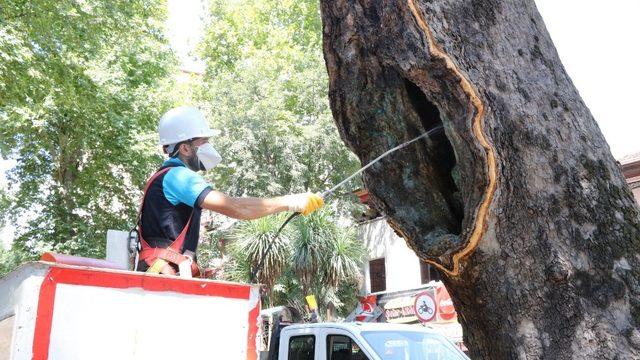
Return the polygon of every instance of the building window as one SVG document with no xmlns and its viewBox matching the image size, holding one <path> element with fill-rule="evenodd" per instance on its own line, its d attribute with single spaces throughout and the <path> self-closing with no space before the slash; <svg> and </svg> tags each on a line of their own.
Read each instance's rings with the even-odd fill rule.
<svg viewBox="0 0 640 360">
<path fill-rule="evenodd" d="M 436 269 L 431 265 L 421 260 L 420 261 L 421 283 L 422 284 L 426 284 L 430 282 L 431 281 L 438 281 L 440 280 L 440 276 Z"/>
<path fill-rule="evenodd" d="M 384 291 L 386 290 L 386 278 L 385 261 L 384 257 L 379 259 L 371 260 L 370 259 L 369 264 L 370 289 L 372 293 Z"/>
</svg>

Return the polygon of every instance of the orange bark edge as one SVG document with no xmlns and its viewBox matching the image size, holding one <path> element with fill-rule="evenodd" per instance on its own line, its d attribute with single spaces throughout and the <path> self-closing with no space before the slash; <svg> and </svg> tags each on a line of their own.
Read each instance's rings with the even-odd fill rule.
<svg viewBox="0 0 640 360">
<path fill-rule="evenodd" d="M 450 56 L 440 49 L 437 45 L 426 21 L 416 5 L 415 0 L 407 0 L 410 9 L 417 23 L 424 33 L 426 37 L 430 54 L 444 61 L 448 70 L 452 71 L 459 79 L 462 90 L 468 95 L 472 104 L 476 109 L 476 113 L 473 119 L 472 130 L 477 140 L 486 152 L 488 183 L 481 202 L 477 210 L 472 231 L 465 246 L 453 253 L 452 260 L 452 268 L 450 269 L 432 260 L 425 260 L 450 276 L 455 277 L 459 275 L 460 269 L 460 262 L 474 251 L 477 247 L 486 230 L 487 226 L 488 210 L 496 189 L 497 169 L 495 151 L 487 136 L 484 131 L 484 106 L 476 90 L 469 81 L 456 66 Z"/>
</svg>

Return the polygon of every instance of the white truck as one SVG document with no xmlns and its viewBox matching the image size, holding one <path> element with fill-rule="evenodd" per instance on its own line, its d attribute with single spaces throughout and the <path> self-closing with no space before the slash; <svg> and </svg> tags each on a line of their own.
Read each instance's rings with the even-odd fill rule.
<svg viewBox="0 0 640 360">
<path fill-rule="evenodd" d="M 270 359 L 289 360 L 394 360 L 432 359 L 462 360 L 469 359 L 453 343 L 431 330 L 414 326 L 382 323 L 359 323 L 324 323 L 291 325 L 283 329 L 280 334 L 278 356 Z"/>
<path fill-rule="evenodd" d="M 432 359 L 466 359 L 465 355 L 444 337 L 423 328 L 388 324 L 355 323 L 279 324 L 274 332 L 264 328 L 265 318 L 260 315 L 260 296 L 258 286 L 201 279 L 187 279 L 107 268 L 105 261 L 64 257 L 49 257 L 43 261 L 26 264 L 0 280 L 0 360 L 53 359 L 174 359 L 178 358 L 215 359 L 325 360 Z"/>
</svg>

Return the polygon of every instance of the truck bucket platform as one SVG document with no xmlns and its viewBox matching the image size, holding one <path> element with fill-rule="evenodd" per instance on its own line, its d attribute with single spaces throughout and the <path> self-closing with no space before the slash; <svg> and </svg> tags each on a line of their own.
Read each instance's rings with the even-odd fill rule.
<svg viewBox="0 0 640 360">
<path fill-rule="evenodd" d="M 189 358 L 256 359 L 259 327 L 260 297 L 259 286 L 201 279 L 186 279 L 128 271 L 40 262 L 32 262 L 24 265 L 0 280 L 0 359 L 164 359 Z"/>
</svg>

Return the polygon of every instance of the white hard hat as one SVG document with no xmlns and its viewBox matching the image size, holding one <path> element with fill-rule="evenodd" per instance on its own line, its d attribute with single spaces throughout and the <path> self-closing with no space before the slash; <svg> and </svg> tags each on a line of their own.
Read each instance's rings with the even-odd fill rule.
<svg viewBox="0 0 640 360">
<path fill-rule="evenodd" d="M 194 138 L 215 136 L 217 132 L 210 128 L 203 114 L 196 108 L 188 106 L 181 106 L 170 110 L 163 115 L 160 120 L 158 129 L 161 145 L 167 145 L 174 144 Z"/>
</svg>

